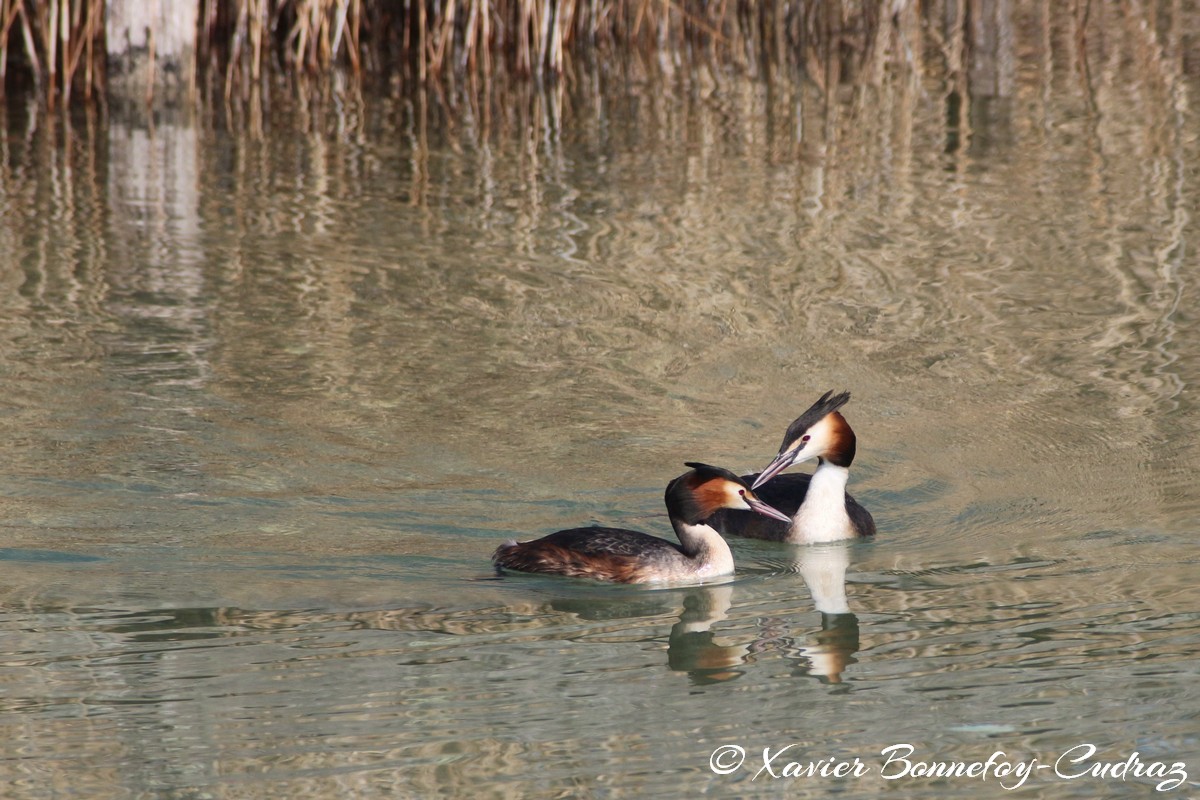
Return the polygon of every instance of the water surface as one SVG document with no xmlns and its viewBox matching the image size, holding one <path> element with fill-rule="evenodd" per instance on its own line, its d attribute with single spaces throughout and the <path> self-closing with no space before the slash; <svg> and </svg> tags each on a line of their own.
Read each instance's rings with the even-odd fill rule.
<svg viewBox="0 0 1200 800">
<path fill-rule="evenodd" d="M 256 125 L 201 118 L 50 117 L 10 100 L 0 158 L 0 417 L 3 778 L 17 797 L 684 796 L 862 795 L 1120 797 L 1157 795 L 1154 779 L 1063 779 L 1044 769 L 1010 794 L 994 779 L 883 779 L 881 749 L 910 742 L 916 760 L 983 761 L 996 751 L 1046 764 L 1084 742 L 1099 748 L 1093 761 L 1186 763 L 1185 797 L 1200 782 L 1200 590 L 1196 589 L 1198 324 L 1194 293 L 1197 144 L 1195 44 L 1150 37 L 1132 21 L 1092 47 L 1088 71 L 1050 45 L 1072 41 L 1069 19 L 1021 20 L 1011 83 L 1000 95 L 971 95 L 927 53 L 841 89 L 729 79 L 716 88 L 648 82 L 557 91 L 514 90 L 487 110 L 429 95 L 375 95 L 302 110 L 282 101 Z M 854 392 L 846 414 L 860 437 L 851 490 L 877 517 L 876 542 L 809 548 L 736 541 L 737 577 L 714 586 L 641 588 L 491 574 L 487 558 L 499 542 L 593 522 L 669 534 L 660 495 L 687 459 L 761 469 L 790 420 L 830 387 Z M 767 746 L 802 761 L 860 758 L 872 771 L 861 778 L 752 779 Z M 743 768 L 714 775 L 709 758 L 723 744 L 746 748 Z"/>
</svg>

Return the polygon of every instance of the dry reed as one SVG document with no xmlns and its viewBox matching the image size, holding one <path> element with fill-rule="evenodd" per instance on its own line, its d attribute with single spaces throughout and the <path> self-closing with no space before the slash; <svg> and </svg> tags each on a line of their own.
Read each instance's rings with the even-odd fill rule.
<svg viewBox="0 0 1200 800">
<path fill-rule="evenodd" d="M 15 65 L 44 91 L 48 105 L 54 106 L 59 96 L 65 104 L 70 101 L 73 87 L 78 85 L 89 98 L 102 76 L 103 49 L 95 46 L 103 31 L 104 1 L 98 0 L 0 0 L 0 95 L 4 94 L 8 86 L 11 66 Z M 13 47 L 14 39 L 18 40 L 18 48 Z M 77 75 L 81 65 L 84 74 Z"/>
<path fill-rule="evenodd" d="M 625 72 L 631 63 L 653 64 L 666 75 L 701 76 L 719 81 L 723 69 L 734 68 L 756 77 L 802 72 L 821 87 L 834 87 L 865 70 L 879 70 L 873 42 L 910 18 L 919 18 L 921 31 L 938 44 L 949 72 L 960 77 L 976 67 L 1000 64 L 996 52 L 1010 35 L 1017 3 L 1007 0 L 532 0 L 189 0 L 198 4 L 193 73 L 227 99 L 249 97 L 273 77 L 293 78 L 301 88 L 335 75 L 410 85 L 432 82 L 481 84 L 500 74 L 546 80 L 571 76 L 579 59 L 603 72 Z M 50 105 L 106 90 L 105 8 L 122 0 L 0 0 L 0 94 L 22 82 L 36 86 Z M 1114 0 L 1074 0 L 1081 31 L 1088 27 L 1089 9 L 1121 6 Z M 1145 9 L 1148 24 L 1180 13 L 1173 0 L 1160 0 Z M 1002 70 L 994 69 L 980 79 L 1004 82 Z M 1086 63 L 1087 42 L 1078 42 L 1080 58 Z"/>
<path fill-rule="evenodd" d="M 722 0 L 704 3 L 688 0 L 432 0 L 399 3 L 386 0 L 195 0 L 200 6 L 195 46 L 196 74 L 218 77 L 225 98 L 248 95 L 253 85 L 270 75 L 314 77 L 339 71 L 404 82 L 491 79 L 496 73 L 545 79 L 570 73 L 570 60 L 584 56 L 600 66 L 619 66 L 629 56 L 657 63 L 669 72 L 734 65 L 755 72 L 796 65 L 825 76 L 829 59 L 848 54 L 859 59 L 879 18 L 878 3 L 870 0 L 816 0 L 809 2 Z M 75 89 L 86 97 L 105 88 L 105 0 L 0 0 L 0 93 L 23 81 L 39 88 L 50 106 L 70 100 Z"/>
</svg>

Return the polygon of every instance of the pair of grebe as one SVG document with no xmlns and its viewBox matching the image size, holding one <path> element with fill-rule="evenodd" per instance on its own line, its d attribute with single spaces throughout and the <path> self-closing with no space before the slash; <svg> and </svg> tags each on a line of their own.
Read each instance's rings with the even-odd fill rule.
<svg viewBox="0 0 1200 800">
<path fill-rule="evenodd" d="M 691 581 L 731 574 L 735 570 L 732 554 L 722 535 L 734 535 L 801 544 L 828 542 L 874 535 L 875 525 L 870 513 L 845 492 L 857 438 L 839 410 L 849 399 L 849 394 L 828 392 L 789 426 L 777 455 L 761 473 L 740 477 L 725 469 L 689 461 L 690 471 L 671 481 L 664 493 L 668 514 L 680 544 L 631 530 L 596 527 L 568 529 L 523 544 L 510 540 L 497 549 L 492 558 L 498 569 L 572 576 L 627 583 Z M 795 474 L 779 476 L 788 466 L 815 458 L 819 464 L 812 475 Z"/>
</svg>

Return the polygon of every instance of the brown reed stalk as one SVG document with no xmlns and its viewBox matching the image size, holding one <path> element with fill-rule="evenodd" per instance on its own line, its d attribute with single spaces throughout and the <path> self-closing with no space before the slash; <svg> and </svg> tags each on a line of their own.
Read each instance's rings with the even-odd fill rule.
<svg viewBox="0 0 1200 800">
<path fill-rule="evenodd" d="M 446 10 L 442 14 L 439 22 L 435 23 L 436 28 L 427 57 L 429 61 L 429 72 L 434 75 L 439 75 L 442 65 L 452 39 L 456 5 L 456 0 L 449 0 L 445 5 Z"/>
<path fill-rule="evenodd" d="M 58 60 L 59 58 L 60 95 L 64 104 L 69 103 L 71 94 L 80 57 L 84 51 L 87 38 L 94 32 L 91 22 L 93 15 L 92 11 L 100 5 L 96 0 L 60 0 L 57 20 L 51 20 L 51 37 L 57 37 Z"/>
<path fill-rule="evenodd" d="M 416 4 L 418 9 L 418 52 L 417 57 L 420 83 L 424 84 L 428 76 L 428 72 L 426 66 L 427 40 L 427 19 L 425 3 L 421 0 L 417 0 Z"/>
<path fill-rule="evenodd" d="M 42 88 L 48 105 L 54 105 L 60 96 L 64 103 L 69 101 L 81 59 L 94 53 L 92 43 L 98 34 L 97 23 L 104 0 L 49 0 L 43 4 L 22 0 L 0 0 L 0 96 L 5 92 L 14 54 L 11 44 L 13 35 L 18 23 L 24 50 L 25 66 L 36 85 Z M 90 63 L 86 73 L 89 81 L 95 72 Z"/>
<path fill-rule="evenodd" d="M 235 73 L 241 57 L 241 52 L 245 29 L 248 24 L 248 18 L 249 10 L 245 0 L 238 0 L 237 15 L 231 34 L 230 45 L 230 52 L 227 58 L 227 66 L 225 72 L 224 96 L 227 104 L 231 98 Z"/>
<path fill-rule="evenodd" d="M 915 13 L 954 80 L 967 80 L 973 55 L 970 21 L 988 16 L 997 27 L 1012 24 L 1001 14 L 1002 0 L 889 0 L 886 8 L 877 0 L 449 0 L 171 0 L 200 4 L 195 70 L 224 78 L 224 95 L 247 97 L 273 74 L 322 73 L 346 69 L 357 75 L 394 69 L 402 82 L 456 81 L 465 76 L 471 86 L 491 86 L 492 73 L 569 80 L 574 57 L 587 53 L 622 69 L 692 70 L 720 81 L 721 70 L 738 69 L 753 75 L 780 75 L 785 70 L 803 71 L 827 92 L 864 69 L 879 77 L 883 68 L 874 49 L 877 34 L 905 13 Z M 34 80 L 50 104 L 72 102 L 74 88 L 102 88 L 106 52 L 103 43 L 106 0 L 0 0 L 0 94 L 15 66 Z M 1098 10 L 1120 0 L 1072 0 L 1084 72 L 1088 30 L 1106 23 Z M 1156 14 L 1191 19 L 1197 15 L 1178 4 L 1151 5 L 1142 14 L 1156 28 Z"/>
<path fill-rule="evenodd" d="M 516 63 L 518 74 L 525 75 L 533 74 L 533 60 L 530 45 L 530 35 L 536 18 L 537 4 L 536 0 L 518 0 L 517 42 Z"/>
<path fill-rule="evenodd" d="M 264 29 L 266 25 L 266 0 L 249 0 L 250 11 L 249 20 L 249 29 L 250 51 L 249 62 L 251 79 L 257 83 L 261 76 L 261 66 L 263 50 Z"/>
<path fill-rule="evenodd" d="M 47 4 L 42 7 L 43 13 L 39 23 L 39 27 L 42 34 L 47 74 L 47 101 L 49 106 L 53 107 L 55 98 L 55 81 L 57 74 L 57 39 L 55 32 L 58 20 L 59 0 L 49 0 Z"/>
<path fill-rule="evenodd" d="M 100 0 L 96 0 L 89 10 L 88 21 L 88 29 L 84 38 L 86 55 L 85 62 L 85 98 L 90 99 L 97 79 L 100 74 L 99 70 L 94 69 L 96 56 L 96 51 L 94 47 L 94 43 L 101 28 L 99 22 L 102 17 L 103 6 Z"/>
<path fill-rule="evenodd" d="M 460 67 L 470 68 L 473 63 L 477 36 L 480 23 L 480 5 L 479 0 L 470 0 L 470 3 L 464 35 L 463 50 L 460 62 Z"/>
<path fill-rule="evenodd" d="M 355 10 L 359 5 L 359 0 L 338 0 L 335 17 L 334 37 L 331 49 L 331 60 L 336 59 L 344 39 L 346 43 L 346 49 L 355 75 L 360 75 L 360 69 L 357 38 L 357 15 Z"/>
<path fill-rule="evenodd" d="M 305 63 L 305 56 L 311 31 L 310 27 L 311 19 L 310 15 L 304 12 L 304 7 L 299 5 L 299 11 L 295 16 L 295 20 L 285 40 L 285 51 L 288 63 Z"/>
<path fill-rule="evenodd" d="M 5 92 L 8 60 L 8 39 L 11 28 L 16 18 L 16 3 L 11 3 L 7 0 L 0 0 L 0 97 L 4 96 Z"/>
<path fill-rule="evenodd" d="M 30 60 L 31 68 L 35 80 L 39 85 L 42 80 L 41 70 L 37 53 L 37 49 L 28 13 L 25 9 L 22 0 L 18 0 L 22 25 L 22 35 L 26 50 L 27 56 Z"/>
</svg>

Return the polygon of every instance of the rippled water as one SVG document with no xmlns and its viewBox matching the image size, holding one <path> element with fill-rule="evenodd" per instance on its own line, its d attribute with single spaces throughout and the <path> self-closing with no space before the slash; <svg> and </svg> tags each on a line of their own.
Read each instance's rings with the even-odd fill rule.
<svg viewBox="0 0 1200 800">
<path fill-rule="evenodd" d="M 4 535 L 0 545 L 2 779 L 19 798 L 449 796 L 455 797 L 860 795 L 1119 797 L 1157 795 L 1154 778 L 1064 778 L 1042 769 L 1011 794 L 992 778 L 885 778 L 883 747 L 909 742 L 918 761 L 1054 760 L 1085 742 L 1099 748 L 1093 761 L 1184 763 L 1183 797 L 1200 786 L 1200 592 L 1197 588 L 1197 360 L 1195 59 L 1132 24 L 1094 47 L 1088 73 L 1022 37 L 1008 95 L 972 98 L 960 117 L 953 75 L 894 66 L 842 93 L 733 80 L 709 89 L 640 84 L 557 93 L 517 92 L 488 110 L 421 95 L 275 112 L 252 125 L 193 120 L 51 119 L 10 102 L 0 158 L 0 454 Z M 667 534 L 661 488 L 693 458 L 748 471 L 765 465 L 789 421 L 829 387 L 853 391 L 847 414 L 860 439 L 851 487 L 881 526 L 875 542 L 812 548 L 735 541 L 738 576 L 720 585 L 650 589 L 491 574 L 488 558 L 496 543 L 596 521 Z M 785 761 L 863 760 L 861 777 L 755 778 L 763 750 L 794 744 Z M 741 769 L 715 775 L 712 753 L 731 744 L 748 751 Z"/>
</svg>

